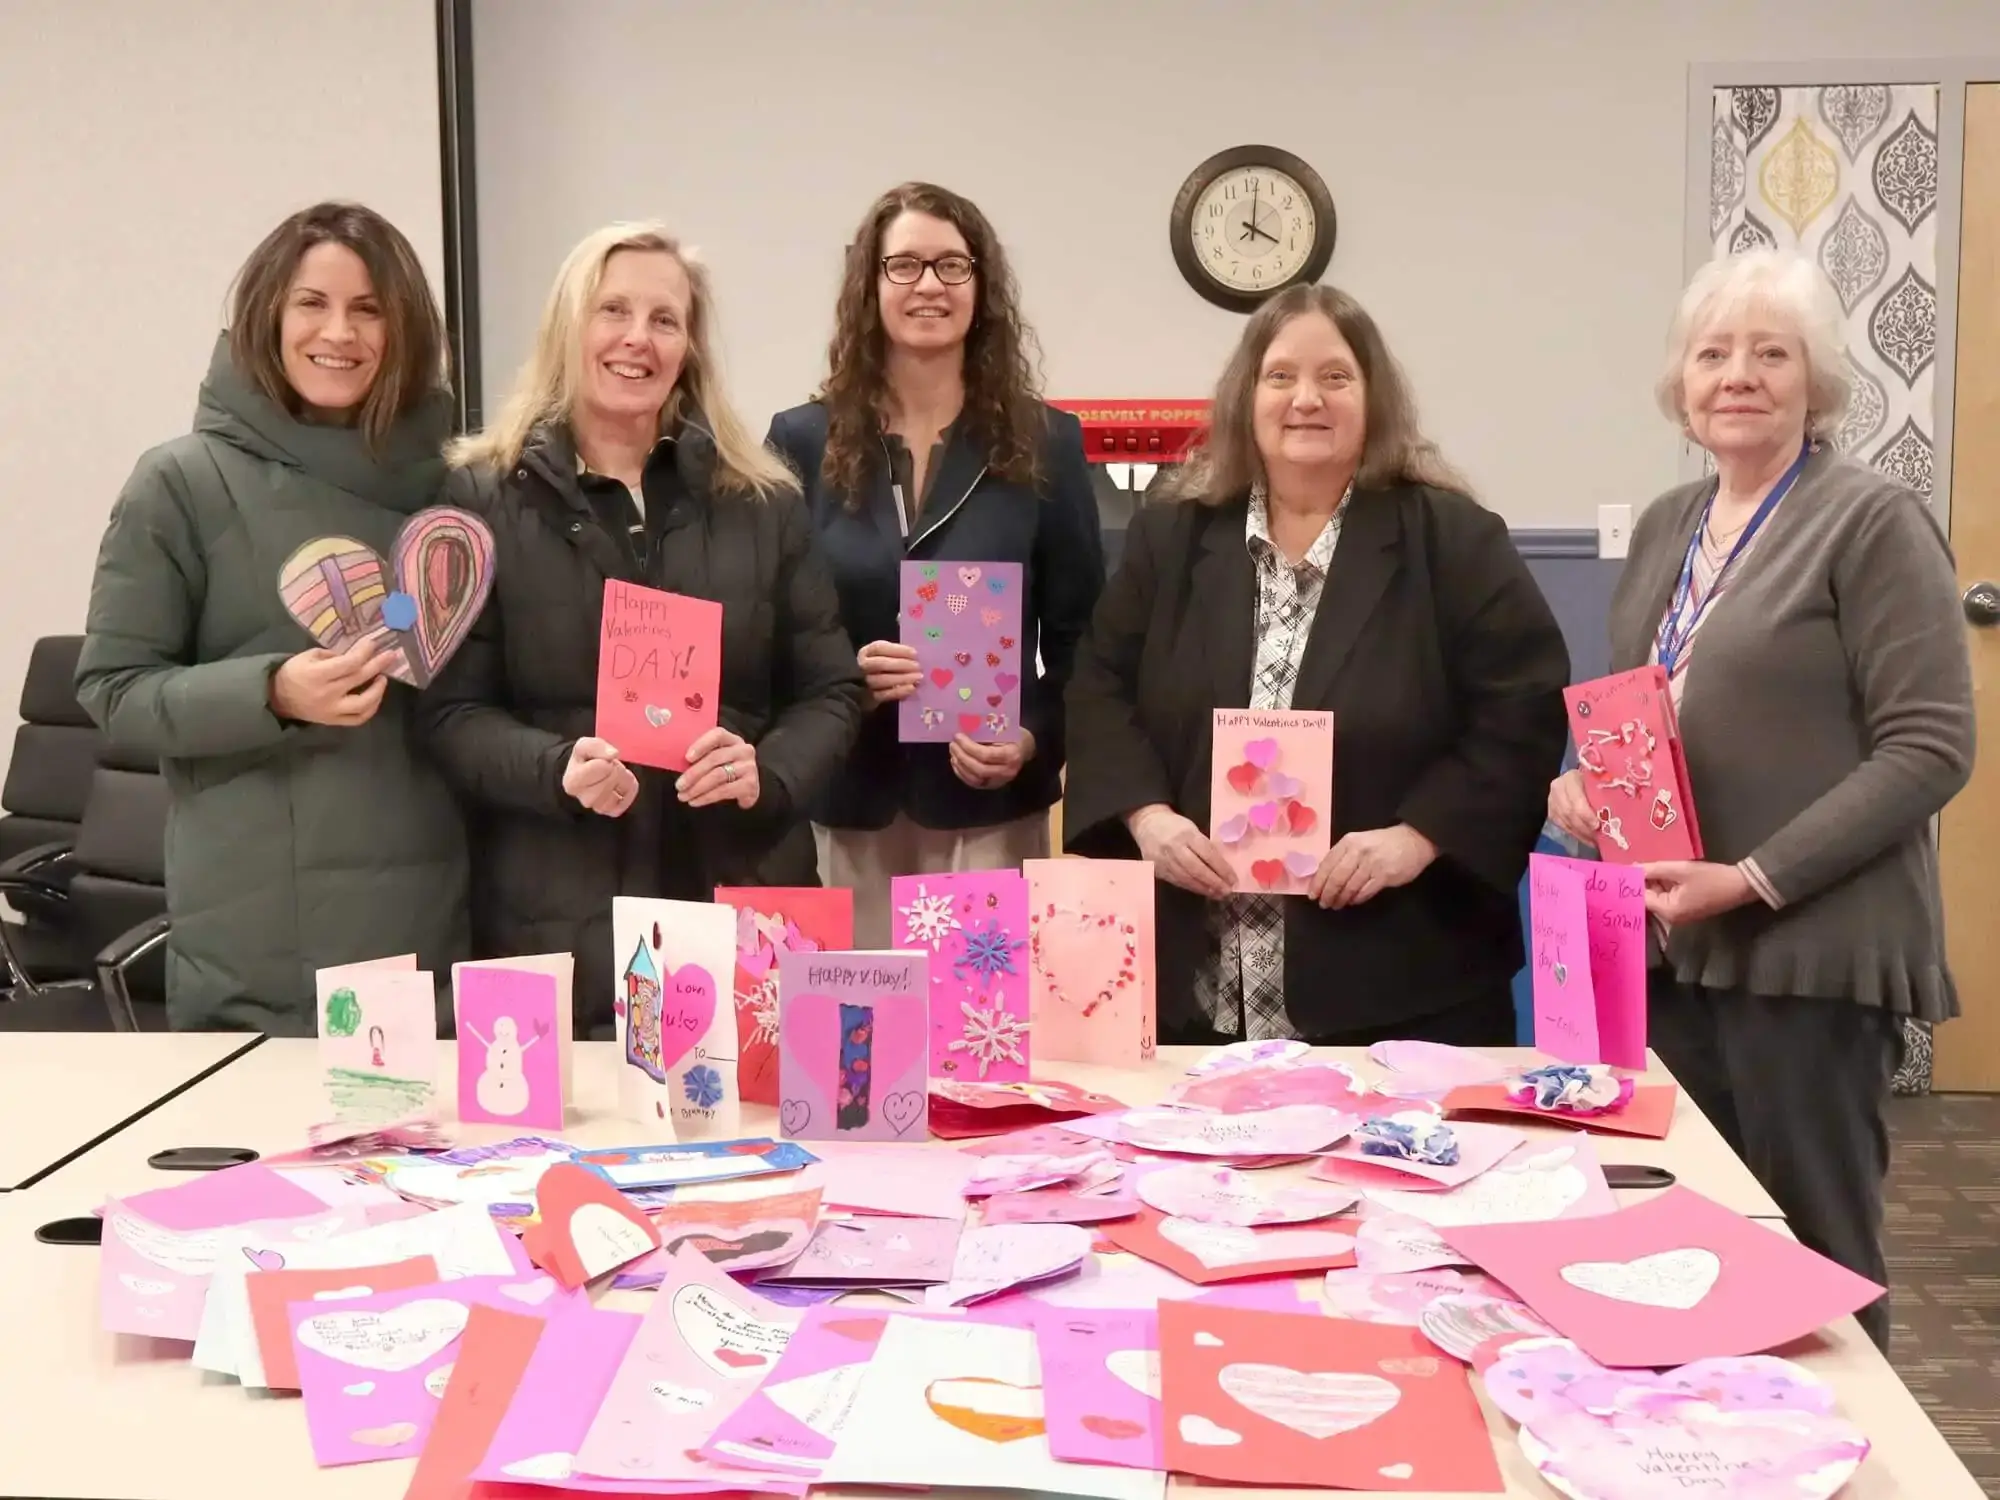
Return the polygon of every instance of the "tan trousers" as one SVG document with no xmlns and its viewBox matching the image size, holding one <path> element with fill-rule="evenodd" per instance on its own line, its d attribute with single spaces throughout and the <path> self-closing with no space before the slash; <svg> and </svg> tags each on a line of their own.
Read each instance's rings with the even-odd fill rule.
<svg viewBox="0 0 2000 1500">
<path fill-rule="evenodd" d="M 931 830 L 900 817 L 880 831 L 833 829 L 814 824 L 822 884 L 848 887 L 853 891 L 855 946 L 860 949 L 883 949 L 892 946 L 890 883 L 893 876 L 1020 868 L 1022 861 L 1050 856 L 1050 820 L 1043 811 L 1005 825 L 959 830 Z"/>
</svg>

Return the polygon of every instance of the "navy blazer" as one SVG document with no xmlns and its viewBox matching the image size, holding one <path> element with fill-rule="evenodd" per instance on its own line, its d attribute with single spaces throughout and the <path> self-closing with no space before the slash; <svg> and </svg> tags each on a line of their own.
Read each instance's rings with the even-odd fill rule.
<svg viewBox="0 0 2000 1500">
<path fill-rule="evenodd" d="M 1105 569 L 1100 526 L 1079 423 L 1073 415 L 1048 407 L 1037 490 L 989 474 L 981 447 L 964 433 L 953 433 L 941 455 L 928 506 L 905 544 L 899 532 L 886 456 L 870 469 L 867 491 L 857 508 L 827 483 L 822 473 L 829 414 L 816 401 L 778 413 L 766 441 L 800 474 L 818 543 L 836 584 L 843 624 L 857 649 L 875 640 L 898 641 L 900 565 L 906 558 L 953 562 L 1015 562 L 1024 565 L 1022 720 L 1035 739 L 1036 753 L 1011 784 L 988 790 L 971 789 L 951 771 L 946 744 L 900 744 L 897 704 L 885 704 L 868 714 L 845 768 L 812 809 L 813 820 L 834 828 L 879 830 L 901 813 L 922 827 L 953 830 L 996 826 L 1047 809 L 1059 799 L 1065 752 L 1065 693 L 1074 656 L 1103 585 Z"/>
</svg>

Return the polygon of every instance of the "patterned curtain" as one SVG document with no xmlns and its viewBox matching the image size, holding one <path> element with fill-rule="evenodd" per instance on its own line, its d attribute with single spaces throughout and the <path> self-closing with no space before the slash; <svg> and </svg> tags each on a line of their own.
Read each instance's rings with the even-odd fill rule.
<svg viewBox="0 0 2000 1500">
<path fill-rule="evenodd" d="M 1709 234 L 1716 255 L 1769 245 L 1809 253 L 1828 276 L 1846 313 L 1846 355 L 1854 385 L 1854 401 L 1832 440 L 1838 448 L 1929 497 L 1935 474 L 1933 368 L 1937 340 L 1936 251 L 1939 89 L 1934 85 L 1841 85 L 1791 88 L 1725 87 L 1713 93 Z M 1931 1037 L 1923 1023 L 1905 1021 L 1903 1059 L 1894 1085 L 1899 1093 L 1929 1092 Z"/>
</svg>

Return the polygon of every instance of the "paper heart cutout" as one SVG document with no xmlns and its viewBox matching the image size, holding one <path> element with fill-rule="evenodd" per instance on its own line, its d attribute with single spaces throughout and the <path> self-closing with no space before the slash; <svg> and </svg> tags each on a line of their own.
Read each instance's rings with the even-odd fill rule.
<svg viewBox="0 0 2000 1500">
<path fill-rule="evenodd" d="M 958 718 L 959 729 L 963 732 L 969 734 L 976 732 L 980 725 L 980 717 L 976 714 L 960 714 Z"/>
<path fill-rule="evenodd" d="M 1303 789 L 1303 783 L 1297 778 L 1282 772 L 1272 771 L 1267 778 L 1267 789 L 1274 798 L 1284 800 L 1296 798 Z"/>
<path fill-rule="evenodd" d="M 1038 1386 L 1022 1386 L 986 1377 L 966 1377 L 933 1381 L 925 1387 L 925 1404 L 944 1422 L 973 1436 L 998 1444 L 1046 1434 L 1042 1389 Z"/>
<path fill-rule="evenodd" d="M 1002 658 L 996 653 L 988 651 L 985 656 L 985 663 L 989 668 L 997 667 L 1001 664 Z"/>
<path fill-rule="evenodd" d="M 1254 860 L 1251 866 L 1251 875 L 1257 885 L 1266 889 L 1274 888 L 1285 880 L 1287 871 L 1283 861 L 1275 859 Z"/>
<path fill-rule="evenodd" d="M 1198 1346 L 1209 1347 L 1223 1347 L 1223 1341 L 1218 1337 L 1205 1331 L 1197 1331 L 1193 1337 L 1193 1343 Z"/>
<path fill-rule="evenodd" d="M 1261 772 L 1253 764 L 1241 763 L 1230 768 L 1226 774 L 1226 780 L 1230 787 L 1240 795 L 1249 796 L 1257 790 L 1261 779 Z"/>
<path fill-rule="evenodd" d="M 1324 1104 L 1304 1103 L 1262 1108 L 1245 1108 L 1223 1115 L 1204 1110 L 1155 1108 L 1133 1110 L 1123 1118 L 1125 1141 L 1142 1149 L 1188 1155 L 1220 1156 L 1301 1155 L 1317 1152 L 1349 1132 L 1356 1123 L 1353 1116 Z M 1225 1085 L 1236 1081 L 1226 1075 L 1216 1082 Z"/>
<path fill-rule="evenodd" d="M 326 1312 L 301 1320 L 295 1333 L 298 1345 L 341 1363 L 385 1373 L 396 1373 L 417 1367 L 454 1342 L 462 1333 L 469 1313 L 465 1304 L 442 1298 L 423 1298 L 382 1311 L 360 1310 Z"/>
<path fill-rule="evenodd" d="M 284 1253 L 280 1250 L 260 1248 L 246 1248 L 244 1252 L 252 1265 L 260 1270 L 279 1270 L 285 1268 L 286 1260 Z"/>
<path fill-rule="evenodd" d="M 1562 1266 L 1559 1273 L 1564 1281 L 1584 1291 L 1610 1299 L 1644 1306 L 1686 1311 L 1698 1305 L 1713 1287 L 1720 1274 L 1721 1262 L 1714 1252 L 1700 1246 L 1653 1253 L 1622 1262 L 1580 1262 Z"/>
<path fill-rule="evenodd" d="M 1285 831 L 1295 837 L 1307 834 L 1317 825 L 1318 815 L 1312 808 L 1298 801 L 1291 801 L 1286 805 L 1285 818 Z"/>
<path fill-rule="evenodd" d="M 1233 845 L 1240 842 L 1247 836 L 1249 829 L 1248 819 L 1244 814 L 1238 813 L 1227 818 L 1217 825 L 1214 836 L 1218 842 L 1227 845 Z"/>
<path fill-rule="evenodd" d="M 970 664 L 972 659 L 971 653 L 963 651 L 954 653 L 953 658 L 957 665 L 962 666 L 966 666 Z"/>
<path fill-rule="evenodd" d="M 880 1340 L 887 1320 L 878 1318 L 857 1318 L 829 1320 L 821 1326 L 826 1332 L 858 1342 L 873 1344 Z"/>
<path fill-rule="evenodd" d="M 1871 1448 L 1868 1438 L 1850 1423 L 1831 1416 L 1770 1413 L 1718 1414 L 1698 1402 L 1685 1402 L 1667 1412 L 1611 1423 L 1580 1415 L 1556 1419 L 1540 1428 L 1519 1430 L 1522 1453 L 1555 1489 L 1577 1500 L 1618 1500 L 1669 1493 L 1662 1484 L 1680 1484 L 1698 1474 L 1694 1482 L 1728 1483 L 1728 1495 L 1746 1500 L 1822 1500 L 1842 1491 Z M 1672 1465 L 1691 1460 L 1700 1467 L 1683 1475 Z"/>
<path fill-rule="evenodd" d="M 922 620 L 924 613 L 924 607 L 922 603 L 911 605 L 907 611 L 908 618 L 915 620 Z"/>
<path fill-rule="evenodd" d="M 1247 1228 L 1210 1224 L 1165 1217 L 1158 1223 L 1159 1236 L 1182 1249 L 1209 1269 L 1298 1260 L 1339 1259 L 1352 1250 L 1355 1242 L 1348 1234 L 1327 1230 L 1265 1230 L 1260 1232 Z"/>
<path fill-rule="evenodd" d="M 1225 1364 L 1217 1379 L 1223 1393 L 1259 1416 L 1318 1440 L 1366 1426 L 1395 1408 L 1403 1394 L 1397 1385 L 1376 1375 L 1344 1372 L 1305 1372 L 1279 1365 L 1260 1363 Z"/>
<path fill-rule="evenodd" d="M 1267 801 L 1253 805 L 1248 811 L 1247 815 L 1252 826 L 1261 832 L 1269 832 L 1277 822 L 1279 811 L 1279 804 L 1274 801 Z"/>
<path fill-rule="evenodd" d="M 106 1228 L 142 1259 L 184 1276 L 205 1276 L 212 1274 L 220 1244 L 213 1233 L 171 1231 L 125 1212 L 113 1211 L 106 1214 Z"/>
<path fill-rule="evenodd" d="M 433 506 L 411 515 L 397 534 L 388 563 L 363 543 L 347 537 L 321 537 L 296 549 L 279 570 L 279 592 L 287 610 L 322 648 L 340 652 L 376 630 L 392 631 L 399 659 L 390 675 L 419 687 L 427 686 L 464 641 L 489 596 L 493 578 L 494 537 L 484 521 L 467 511 Z"/>
<path fill-rule="evenodd" d="M 1200 1414 L 1187 1413 L 1180 1416 L 1178 1424 L 1179 1435 L 1183 1441 L 1200 1446 L 1232 1446 L 1242 1442 L 1242 1434 L 1223 1427 Z"/>
<path fill-rule="evenodd" d="M 1160 1371 L 1160 1353 L 1155 1349 L 1119 1349 L 1105 1356 L 1105 1365 L 1111 1375 L 1135 1391 L 1155 1401 L 1161 1400 Z"/>
<path fill-rule="evenodd" d="M 926 627 L 925 632 L 926 639 L 934 642 L 941 639 L 943 632 L 941 628 L 937 627 Z"/>
<path fill-rule="evenodd" d="M 1540 1164 L 1537 1157 L 1524 1162 L 1508 1161 L 1447 1192 L 1376 1188 L 1365 1189 L 1368 1199 L 1381 1208 L 1439 1227 L 1459 1227 L 1480 1224 L 1544 1221 L 1554 1219 L 1583 1198 L 1590 1185 L 1581 1170 L 1568 1162 Z"/>
<path fill-rule="evenodd" d="M 534 1185 L 538 1220 L 522 1235 L 522 1245 L 533 1263 L 574 1290 L 660 1247 L 659 1232 L 641 1210 L 596 1172 L 566 1161 L 549 1167 Z M 510 1298 L 526 1301 L 509 1290 Z"/>
<path fill-rule="evenodd" d="M 969 687 L 961 687 L 957 690 L 960 701 L 969 701 L 973 695 L 973 689 Z"/>
<path fill-rule="evenodd" d="M 715 1018 L 718 992 L 715 978 L 701 965 L 690 963 L 675 969 L 665 969 L 661 989 L 661 1041 L 660 1062 L 663 1069 L 671 1073 L 679 1063 L 707 1034 Z"/>
<path fill-rule="evenodd" d="M 703 707 L 704 697 L 699 691 L 688 694 L 684 699 L 685 706 L 692 711 L 698 711 Z"/>
<path fill-rule="evenodd" d="M 560 1452 L 550 1452 L 530 1456 L 502 1466 L 501 1472 L 510 1476 L 531 1480 L 564 1481 L 572 1477 L 574 1472 L 574 1454 Z"/>
<path fill-rule="evenodd" d="M 1286 853 L 1282 859 L 1287 872 L 1297 879 L 1303 880 L 1309 878 L 1318 868 L 1320 859 L 1307 852 L 1294 850 Z"/>
<path fill-rule="evenodd" d="M 961 614 L 970 602 L 967 595 L 956 593 L 946 595 L 945 601 L 948 609 L 954 614 Z"/>
<path fill-rule="evenodd" d="M 927 602 L 935 600 L 940 592 L 938 584 L 933 581 L 926 581 L 918 586 L 916 592 L 919 598 Z M 926 578 L 934 578 L 935 574 L 933 570 Z"/>
<path fill-rule="evenodd" d="M 1268 770 L 1276 763 L 1281 749 L 1276 739 L 1267 737 L 1248 741 L 1244 746 L 1244 755 L 1247 762 L 1261 770 Z"/>
<path fill-rule="evenodd" d="M 1016 642 L 1015 638 L 1010 636 L 1000 636 L 1000 644 L 1003 649 L 1010 650 L 1015 646 Z"/>
<path fill-rule="evenodd" d="M 958 1242 L 950 1281 L 941 1289 L 941 1299 L 946 1306 L 963 1305 L 1014 1286 L 1042 1281 L 1082 1262 L 1090 1255 L 1091 1235 L 1085 1230 L 1072 1224 L 981 1224 L 966 1230 Z"/>
<path fill-rule="evenodd" d="M 455 1367 L 455 1362 L 438 1367 L 425 1375 L 423 1383 L 426 1393 L 436 1399 L 442 1400 L 448 1386 Z"/>
<path fill-rule="evenodd" d="M 746 1307 L 704 1285 L 688 1283 L 673 1291 L 670 1313 L 676 1331 L 698 1358 L 717 1373 L 732 1379 L 743 1379 L 769 1370 L 784 1351 L 791 1333 L 784 1323 L 767 1322 Z"/>
<path fill-rule="evenodd" d="M 954 673 L 949 669 L 941 667 L 932 669 L 930 676 L 933 683 L 940 688 L 948 686 L 953 679 Z"/>
<path fill-rule="evenodd" d="M 1383 1477 L 1398 1480 L 1408 1480 L 1414 1475 L 1414 1466 L 1407 1462 L 1395 1464 L 1382 1466 L 1378 1470 L 1378 1474 Z"/>
<path fill-rule="evenodd" d="M 365 1446 L 387 1448 L 399 1446 L 416 1438 L 419 1430 L 417 1424 L 410 1422 L 399 1422 L 380 1427 L 353 1431 L 349 1435 L 352 1442 Z"/>
<path fill-rule="evenodd" d="M 1086 1414 L 1079 1419 L 1079 1425 L 1092 1434 L 1111 1440 L 1119 1440 L 1144 1436 L 1148 1430 L 1145 1424 L 1096 1414 Z"/>
</svg>

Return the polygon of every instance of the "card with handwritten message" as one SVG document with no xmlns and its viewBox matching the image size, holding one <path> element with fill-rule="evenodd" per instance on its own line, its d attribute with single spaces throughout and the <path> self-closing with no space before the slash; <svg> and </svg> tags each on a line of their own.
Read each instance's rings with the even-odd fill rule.
<svg viewBox="0 0 2000 1500">
<path fill-rule="evenodd" d="M 1703 848 L 1671 694 L 1663 669 L 1653 665 L 1567 687 L 1564 694 L 1584 787 L 1597 817 L 1597 849 L 1603 860 L 1623 864 L 1702 859 Z"/>
<path fill-rule="evenodd" d="M 715 602 L 668 593 L 612 579 L 605 584 L 599 653 L 596 734 L 614 746 L 626 763 L 677 771 L 686 769 L 688 746 L 702 733 L 718 724 L 722 606 Z"/>
<path fill-rule="evenodd" d="M 668 1121 L 678 1135 L 726 1137 L 738 1135 L 737 1032 L 734 1010 L 727 998 L 736 962 L 736 914 L 732 908 L 715 904 L 620 896 L 614 898 L 612 925 L 618 989 L 614 1001 L 621 1061 L 619 1095 L 622 1113 L 657 1127 Z"/>
<path fill-rule="evenodd" d="M 1023 566 L 1019 563 L 906 561 L 901 568 L 900 642 L 916 649 L 922 678 L 918 691 L 898 706 L 899 739 L 904 742 L 948 742 L 960 733 L 982 743 L 1017 742 L 1021 734 Z"/>
<path fill-rule="evenodd" d="M 1213 757 L 1210 836 L 1223 850 L 1236 874 L 1236 891 L 1246 893 L 1301 894 L 1329 849 L 1333 809 L 1333 714 L 1315 711 L 1219 709 L 1213 711 Z"/>
<path fill-rule="evenodd" d="M 1530 859 L 1531 972 L 1537 1049 L 1564 1061 L 1643 1069 L 1646 1065 L 1646 923 L 1643 876 L 1638 868 L 1535 854 Z"/>
<path fill-rule="evenodd" d="M 809 1140 L 924 1140 L 927 1134 L 928 962 L 924 954 L 847 952 L 781 954 L 780 1125 L 786 1137 Z"/>
</svg>

